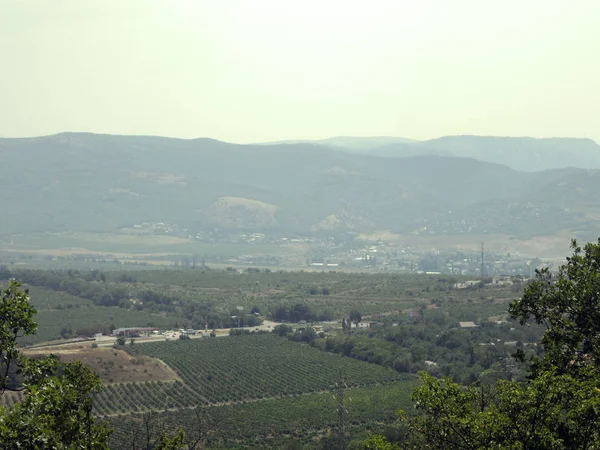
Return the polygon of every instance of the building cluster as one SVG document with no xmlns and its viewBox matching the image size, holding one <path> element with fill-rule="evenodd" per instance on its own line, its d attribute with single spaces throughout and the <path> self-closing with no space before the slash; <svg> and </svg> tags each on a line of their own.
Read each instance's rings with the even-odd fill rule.
<svg viewBox="0 0 600 450">
<path fill-rule="evenodd" d="M 195 231 L 170 223 L 157 222 L 136 225 L 129 231 L 136 233 L 167 234 L 205 243 L 242 244 L 246 250 L 235 256 L 227 255 L 209 255 L 183 256 L 173 263 L 177 266 L 192 267 L 212 263 L 229 265 L 233 267 L 245 266 L 268 267 L 276 269 L 349 270 L 427 274 L 475 275 L 479 277 L 504 275 L 530 277 L 536 270 L 549 262 L 532 256 L 515 253 L 500 253 L 487 250 L 481 254 L 479 242 L 473 242 L 471 251 L 453 249 L 450 243 L 447 248 L 435 248 L 413 245 L 400 245 L 382 240 L 366 241 L 354 233 L 337 234 L 333 236 L 319 235 L 304 235 L 253 231 L 239 232 L 208 230 Z M 430 226 L 424 226 L 422 230 L 415 231 L 415 235 L 429 234 L 433 232 Z M 249 246 L 256 246 L 263 246 L 262 252 L 248 251 Z M 453 238 L 448 234 L 449 243 Z"/>
</svg>

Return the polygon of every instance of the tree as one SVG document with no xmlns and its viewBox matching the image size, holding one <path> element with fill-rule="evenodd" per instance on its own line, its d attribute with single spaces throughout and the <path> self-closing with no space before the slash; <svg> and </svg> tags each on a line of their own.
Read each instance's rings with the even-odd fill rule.
<svg viewBox="0 0 600 450">
<path fill-rule="evenodd" d="M 108 449 L 107 442 L 110 431 L 105 424 L 96 424 L 92 414 L 93 402 L 93 395 L 101 390 L 102 385 L 97 375 L 80 362 L 68 363 L 59 371 L 58 359 L 45 361 L 44 376 L 37 377 L 36 370 L 29 366 L 29 378 L 34 380 L 33 384 L 26 383 L 26 395 L 24 401 L 11 409 L 3 410 L 0 422 L 0 441 L 8 448 L 95 449 Z M 40 364 L 34 364 L 38 369 Z"/>
<path fill-rule="evenodd" d="M 526 288 L 522 298 L 512 303 L 509 310 L 512 317 L 520 320 L 522 325 L 532 318 L 539 324 L 544 324 L 547 329 L 542 340 L 545 352 L 544 363 L 550 363 L 560 370 L 574 369 L 580 367 L 572 361 L 593 360 L 596 367 L 600 370 L 600 238 L 597 244 L 587 243 L 582 250 L 575 240 L 570 244 L 574 251 L 573 255 L 567 258 L 567 263 L 560 267 L 557 274 L 553 275 L 548 268 L 537 270 L 535 280 Z M 537 365 L 542 361 L 533 361 Z"/>
<path fill-rule="evenodd" d="M 282 325 L 278 325 L 273 328 L 273 333 L 281 337 L 283 337 L 293 332 L 293 331 L 292 327 L 284 324 L 280 324 Z"/>
<path fill-rule="evenodd" d="M 157 446 L 153 449 L 160 450 L 183 450 L 187 448 L 184 444 L 185 435 L 183 431 L 179 428 L 173 436 L 174 437 L 170 437 L 168 433 L 164 432 L 160 437 Z"/>
<path fill-rule="evenodd" d="M 303 320 L 310 321 L 314 320 L 314 314 L 308 305 L 300 303 L 298 303 L 291 309 L 290 314 L 290 320 L 293 322 L 298 322 Z"/>
<path fill-rule="evenodd" d="M 547 449 L 592 449 L 600 437 L 598 429 L 598 413 L 600 406 L 600 397 L 596 386 L 597 380 L 579 379 L 570 375 L 557 376 L 551 372 L 546 372 L 527 383 L 521 383 L 503 380 L 488 389 L 472 385 L 465 388 L 448 379 L 438 380 L 427 374 L 422 374 L 423 385 L 413 393 L 416 408 L 425 414 L 413 420 L 413 427 L 422 435 L 423 441 L 418 447 L 433 449 Z"/>
<path fill-rule="evenodd" d="M 384 436 L 378 435 L 371 435 L 369 438 L 362 442 L 361 448 L 365 450 L 401 450 L 397 443 L 390 443 Z"/>
<path fill-rule="evenodd" d="M 582 249 L 573 241 L 574 253 L 554 276 L 548 269 L 537 270 L 535 280 L 526 287 L 522 298 L 513 302 L 509 308 L 510 315 L 525 324 L 531 319 L 547 327 L 542 340 L 545 352 L 542 357 L 530 356 L 531 374 L 528 380 L 522 383 L 502 380 L 491 386 L 461 386 L 448 379 L 438 380 L 427 374 L 421 374 L 423 385 L 412 393 L 416 409 L 423 413 L 412 421 L 413 429 L 419 433 L 422 442 L 416 447 L 434 449 L 595 449 L 600 441 L 600 368 L 598 356 L 600 352 L 600 239 L 597 244 L 588 244 Z M 519 350 L 516 354 L 521 361 L 527 360 L 523 351 Z"/>
<path fill-rule="evenodd" d="M 303 342 L 308 342 L 308 343 L 312 342 L 317 338 L 317 334 L 313 328 L 312 327 L 308 327 L 300 332 L 300 340 Z"/>
<path fill-rule="evenodd" d="M 28 292 L 22 289 L 20 284 L 14 281 L 10 281 L 7 289 L 2 292 L 0 306 L 0 340 L 1 362 L 3 370 L 2 393 L 7 389 L 24 391 L 25 396 L 22 402 L 11 408 L 0 408 L 0 440 L 3 448 L 30 448 L 103 450 L 108 448 L 107 441 L 110 431 L 105 424 L 97 424 L 92 414 L 93 397 L 102 387 L 100 380 L 88 367 L 79 362 L 63 364 L 53 355 L 37 360 L 30 360 L 21 355 L 16 347 L 16 337 L 33 334 L 37 327 L 32 318 L 36 311 L 29 302 Z"/>
<path fill-rule="evenodd" d="M 29 301 L 28 291 L 20 288 L 21 285 L 15 281 L 10 281 L 7 288 L 1 292 L 0 301 L 0 367 L 2 370 L 2 378 L 0 381 L 0 395 L 7 390 L 17 390 L 13 380 L 9 379 L 9 375 L 16 370 L 16 366 L 18 361 L 19 353 L 16 347 L 18 337 L 34 334 L 37 329 L 37 324 L 33 321 L 33 317 L 36 311 Z"/>
<path fill-rule="evenodd" d="M 355 323 L 356 325 L 357 328 L 359 323 L 362 319 L 362 316 L 360 312 L 356 310 L 355 310 L 351 312 L 350 313 L 349 318 L 351 322 Z"/>
<path fill-rule="evenodd" d="M 179 426 L 171 436 L 173 425 L 164 420 L 163 414 L 156 412 L 146 412 L 141 414 L 139 422 L 130 428 L 130 440 L 128 448 L 143 450 L 193 450 L 205 448 L 206 441 L 207 437 L 219 429 L 220 421 L 216 420 L 203 408 L 194 408 L 194 417 L 186 422 L 187 434 Z"/>
</svg>

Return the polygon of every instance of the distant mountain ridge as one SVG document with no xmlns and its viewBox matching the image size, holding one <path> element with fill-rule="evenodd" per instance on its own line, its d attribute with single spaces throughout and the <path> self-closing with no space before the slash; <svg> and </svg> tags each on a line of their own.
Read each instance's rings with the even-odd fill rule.
<svg viewBox="0 0 600 450">
<path fill-rule="evenodd" d="M 341 148 L 350 151 L 358 152 L 392 144 L 400 144 L 417 143 L 420 141 L 401 137 L 380 136 L 376 137 L 362 137 L 339 136 L 318 140 L 289 140 L 261 143 L 255 145 L 271 145 L 308 143 L 313 144 L 320 145 L 332 148 Z"/>
<path fill-rule="evenodd" d="M 313 143 L 344 151 L 384 157 L 406 157 L 431 154 L 446 156 L 469 157 L 488 162 L 503 164 L 517 170 L 531 172 L 559 168 L 574 167 L 588 169 L 600 169 L 600 146 L 595 141 L 585 138 L 542 138 L 482 136 L 464 135 L 462 136 L 447 136 L 424 141 L 417 141 L 404 138 L 386 137 L 361 138 L 343 137 L 312 141 L 301 141 L 305 143 Z M 296 141 L 281 141 L 280 143 L 292 143 Z"/>
<path fill-rule="evenodd" d="M 467 234 L 506 232 L 515 236 L 528 236 L 565 231 L 596 235 L 600 207 L 596 194 L 600 191 L 600 171 L 571 168 L 537 172 L 520 172 L 503 165 L 461 157 L 430 154 L 392 158 L 341 151 L 317 144 L 239 145 L 208 139 L 179 139 L 145 136 L 121 136 L 80 133 L 63 133 L 58 135 L 23 139 L 0 139 L 0 206 L 3 212 L 0 235 L 41 231 L 112 231 L 144 222 L 170 222 L 192 230 L 249 231 L 266 231 L 282 233 L 340 233 L 351 231 L 389 230 L 400 233 Z"/>
</svg>

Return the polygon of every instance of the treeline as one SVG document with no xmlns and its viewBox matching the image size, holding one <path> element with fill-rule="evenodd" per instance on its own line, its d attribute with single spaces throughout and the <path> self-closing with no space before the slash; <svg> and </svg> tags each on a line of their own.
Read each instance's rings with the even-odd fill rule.
<svg viewBox="0 0 600 450">
<path fill-rule="evenodd" d="M 43 287 L 58 292 L 62 292 L 91 301 L 93 305 L 105 307 L 118 307 L 131 310 L 165 313 L 183 318 L 181 326 L 197 329 L 211 328 L 250 327 L 261 325 L 262 320 L 254 314 L 242 314 L 237 311 L 225 312 L 217 310 L 213 305 L 163 290 L 154 289 L 138 284 L 136 278 L 128 274 L 121 274 L 116 278 L 116 282 L 111 282 L 104 272 L 96 270 L 87 271 L 65 270 L 10 269 L 0 265 L 0 280 L 16 279 L 28 285 Z M 105 332 L 105 329 L 82 330 L 65 327 L 60 336 L 67 337 L 75 335 L 89 335 L 95 332 Z M 59 304 L 56 309 L 62 309 Z"/>
<path fill-rule="evenodd" d="M 71 295 L 90 300 L 94 304 L 100 306 L 119 306 L 125 301 L 129 300 L 129 291 L 125 286 L 115 285 L 106 283 L 106 277 L 104 273 L 100 271 L 80 271 L 74 270 L 58 271 L 36 270 L 32 269 L 20 270 L 11 270 L 5 267 L 0 267 L 0 280 L 5 280 L 14 278 L 26 284 L 44 287 L 56 291 L 66 292 Z"/>
<path fill-rule="evenodd" d="M 324 321 L 329 321 L 335 318 L 334 314 L 330 311 L 316 311 L 310 308 L 307 304 L 301 303 L 297 303 L 293 305 L 280 305 L 271 309 L 270 316 L 273 320 L 280 322 L 286 322 L 297 323 L 303 321 L 307 322 Z"/>
<path fill-rule="evenodd" d="M 522 379 L 526 373 L 526 367 L 515 362 L 513 356 L 519 349 L 529 353 L 541 354 L 543 348 L 537 343 L 543 331 L 542 329 L 521 327 L 515 322 L 506 323 L 482 322 L 478 328 L 462 329 L 457 326 L 441 326 L 432 321 L 420 323 L 407 323 L 394 327 L 389 326 L 372 328 L 365 331 L 358 330 L 330 336 L 323 333 L 317 333 L 309 327 L 294 332 L 291 327 L 279 326 L 273 332 L 291 340 L 305 342 L 321 350 L 392 368 L 398 372 L 413 373 L 426 371 L 435 376 L 447 376 L 462 384 L 470 384 L 477 380 L 490 383 L 500 379 Z"/>
</svg>

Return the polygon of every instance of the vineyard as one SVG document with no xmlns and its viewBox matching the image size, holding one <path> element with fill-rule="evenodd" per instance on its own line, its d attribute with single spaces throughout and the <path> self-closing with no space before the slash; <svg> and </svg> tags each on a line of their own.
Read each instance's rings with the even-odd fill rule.
<svg viewBox="0 0 600 450">
<path fill-rule="evenodd" d="M 38 311 L 45 310 L 62 310 L 70 308 L 75 308 L 92 305 L 91 301 L 75 296 L 71 295 L 65 292 L 58 291 L 38 286 L 31 286 L 27 285 L 32 303 Z"/>
<path fill-rule="evenodd" d="M 228 311 L 239 305 L 244 306 L 246 310 L 258 305 L 262 312 L 283 304 L 301 301 L 317 311 L 330 311 L 339 318 L 356 308 L 364 314 L 377 314 L 412 307 L 425 288 L 432 280 L 431 276 L 419 275 L 372 274 L 333 272 L 265 272 L 240 274 L 236 272 L 217 270 L 202 271 L 194 270 L 148 270 L 144 271 L 133 271 L 128 274 L 137 281 L 139 286 L 147 286 L 158 292 L 175 293 L 181 297 L 208 304 L 213 303 Z M 440 296 L 449 285 L 446 277 L 441 276 L 436 282 L 437 287 L 427 294 L 428 298 Z M 330 295 L 324 296 L 310 294 L 312 288 L 320 292 L 326 287 Z M 120 277 L 117 272 L 107 272 L 108 279 L 116 281 Z"/>
<path fill-rule="evenodd" d="M 473 303 L 488 308 L 490 304 L 497 306 L 492 315 L 505 310 L 502 304 L 477 302 L 470 290 L 457 290 L 452 287 L 461 277 L 414 275 L 267 271 L 247 270 L 240 273 L 235 270 L 188 269 L 134 270 L 65 270 L 49 271 L 13 268 L 4 270 L 4 278 L 14 277 L 24 282 L 31 290 L 32 301 L 37 309 L 38 334 L 20 340 L 21 344 L 32 344 L 80 335 L 92 336 L 93 327 L 152 326 L 163 328 L 202 328 L 207 321 L 210 328 L 228 328 L 237 324 L 230 317 L 236 315 L 239 307 L 243 307 L 245 321 L 251 317 L 253 326 L 258 319 L 249 312 L 258 312 L 262 318 L 278 321 L 339 321 L 355 310 L 366 316 L 385 317 L 452 300 L 453 310 L 462 305 L 465 309 L 459 320 L 474 320 L 482 311 L 473 312 Z M 512 298 L 512 290 L 496 287 L 489 287 L 478 293 L 479 300 L 489 298 Z M 306 317 L 287 317 L 285 311 L 292 309 L 301 304 L 307 312 Z"/>
<path fill-rule="evenodd" d="M 173 412 L 156 413 L 152 435 L 165 430 L 173 431 L 179 426 L 184 428 L 188 437 L 194 440 L 200 433 L 208 435 L 208 443 L 210 447 L 233 447 L 242 444 L 247 447 L 260 448 L 270 448 L 278 446 L 276 440 L 292 437 L 308 443 L 313 438 L 338 427 L 337 400 L 331 393 L 314 393 L 297 397 L 290 397 L 271 399 L 261 401 L 218 406 Z M 396 421 L 398 409 L 411 410 L 410 393 L 418 383 L 412 379 L 407 381 L 363 388 L 354 388 L 345 390 L 344 395 L 345 420 L 350 429 L 362 429 Z M 143 433 L 141 425 L 144 415 L 133 414 L 111 420 L 111 425 L 115 430 L 112 437 L 111 448 L 130 448 L 135 436 L 139 437 Z"/>
<path fill-rule="evenodd" d="M 40 310 L 36 316 L 38 327 L 37 333 L 20 339 L 21 344 L 34 344 L 60 338 L 62 329 L 70 329 L 75 335 L 78 327 L 90 327 L 98 325 L 108 326 L 110 323 L 116 327 L 133 326 L 154 326 L 167 328 L 175 325 L 178 319 L 170 317 L 165 317 L 145 311 L 136 312 L 117 307 L 87 306 L 60 310 Z"/>
<path fill-rule="evenodd" d="M 98 415 L 111 415 L 120 413 L 192 408 L 196 406 L 298 395 L 306 393 L 331 390 L 342 376 L 347 387 L 359 387 L 402 380 L 403 376 L 390 369 L 320 351 L 307 345 L 295 343 L 270 335 L 254 335 L 242 337 L 212 338 L 177 341 L 148 343 L 126 347 L 133 356 L 144 355 L 161 359 L 175 371 L 182 381 L 153 381 L 141 383 L 112 383 L 97 397 L 96 410 Z"/>
</svg>

